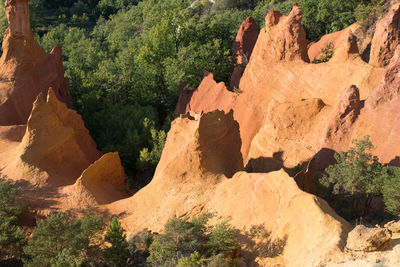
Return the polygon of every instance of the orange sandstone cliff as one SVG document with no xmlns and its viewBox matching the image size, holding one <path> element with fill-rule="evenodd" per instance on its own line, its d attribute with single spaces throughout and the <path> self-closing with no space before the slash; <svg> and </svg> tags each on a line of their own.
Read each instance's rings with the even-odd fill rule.
<svg viewBox="0 0 400 267">
<path fill-rule="evenodd" d="M 0 59 L 0 125 L 12 125 L 25 124 L 32 109 L 33 103 L 40 92 L 46 94 L 49 87 L 53 88 L 58 99 L 64 102 L 69 106 L 72 104 L 69 92 L 69 81 L 64 76 L 61 47 L 56 46 L 49 54 L 44 51 L 35 40 L 30 28 L 29 15 L 29 0 L 7 0 L 5 3 L 9 26 L 4 35 L 3 48 L 3 53 Z"/>
</svg>

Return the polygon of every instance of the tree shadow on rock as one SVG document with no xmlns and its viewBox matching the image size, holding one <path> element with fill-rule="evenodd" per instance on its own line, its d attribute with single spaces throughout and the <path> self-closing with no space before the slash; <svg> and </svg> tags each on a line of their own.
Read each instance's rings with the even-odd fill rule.
<svg viewBox="0 0 400 267">
<path fill-rule="evenodd" d="M 273 258 L 282 255 L 287 242 L 288 236 L 284 236 L 283 238 L 277 238 L 273 239 L 271 236 L 271 232 L 265 229 L 264 225 L 260 224 L 261 225 L 253 225 L 249 230 L 238 233 L 238 239 L 242 247 L 242 251 L 243 255 L 247 262 L 253 263 L 257 257 L 264 258 Z"/>
</svg>

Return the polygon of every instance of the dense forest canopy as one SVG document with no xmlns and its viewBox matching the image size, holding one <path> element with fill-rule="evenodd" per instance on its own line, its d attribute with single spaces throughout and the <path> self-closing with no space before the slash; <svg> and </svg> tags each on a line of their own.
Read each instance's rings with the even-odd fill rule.
<svg viewBox="0 0 400 267">
<path fill-rule="evenodd" d="M 232 65 L 231 60 L 232 44 L 240 25 L 247 16 L 252 16 L 261 28 L 264 23 L 264 18 L 271 7 L 288 14 L 294 1 L 264 0 L 218 0 L 211 2 L 207 0 L 86 0 L 31 0 L 31 22 L 33 31 L 42 46 L 49 52 L 57 43 L 62 47 L 63 52 L 65 72 L 71 83 L 71 92 L 74 102 L 74 107 L 82 116 L 91 134 L 103 152 L 119 151 L 131 186 L 142 185 L 148 181 L 160 157 L 170 123 L 175 117 L 174 110 L 177 100 L 179 83 L 184 82 L 187 88 L 197 88 L 205 70 L 213 73 L 217 81 L 229 82 Z M 309 40 L 316 40 L 324 34 L 343 29 L 358 20 L 374 21 L 381 11 L 383 0 L 298 0 L 299 5 L 303 7 L 303 21 Z M 8 24 L 3 7 L 0 14 L 0 29 L 3 33 Z"/>
</svg>

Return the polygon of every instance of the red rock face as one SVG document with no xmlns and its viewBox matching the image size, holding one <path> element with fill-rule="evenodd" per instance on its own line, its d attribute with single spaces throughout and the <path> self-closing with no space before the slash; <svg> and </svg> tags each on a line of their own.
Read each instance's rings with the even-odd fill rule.
<svg viewBox="0 0 400 267">
<path fill-rule="evenodd" d="M 371 94 L 369 98 L 366 100 L 364 109 L 361 112 L 356 128 L 352 137 L 360 139 L 365 135 L 370 135 L 372 142 L 377 147 L 375 151 L 383 163 L 391 163 L 399 165 L 400 147 L 400 79 L 399 75 L 400 67 L 400 48 L 398 47 L 390 63 L 387 67 L 382 78 L 381 82 Z"/>
<path fill-rule="evenodd" d="M 237 35 L 232 47 L 233 51 L 233 59 L 234 69 L 231 78 L 230 88 L 232 91 L 236 88 L 239 88 L 240 78 L 242 77 L 245 67 L 250 59 L 252 52 L 257 40 L 258 36 L 258 28 L 254 20 L 249 16 L 242 24 Z"/>
<path fill-rule="evenodd" d="M 204 76 L 203 80 L 199 86 L 196 90 L 185 90 L 181 87 L 179 99 L 176 108 L 176 112 L 179 114 L 186 114 L 187 112 L 200 113 L 205 113 L 213 111 L 217 109 L 222 110 L 228 113 L 233 107 L 234 100 L 236 95 L 228 90 L 223 82 L 219 83 L 216 82 L 212 73 L 206 72 Z"/>
<path fill-rule="evenodd" d="M 0 125 L 14 125 L 26 123 L 37 95 L 41 92 L 46 95 L 49 87 L 54 88 L 57 98 L 61 101 L 65 102 L 68 106 L 72 105 L 71 98 L 69 92 L 69 81 L 64 76 L 64 72 L 62 62 L 62 53 L 61 48 L 57 46 L 48 54 L 39 45 L 34 38 L 30 28 L 29 19 L 29 0 L 16 0 L 12 1 L 8 0 L 5 4 L 6 6 L 9 25 L 4 37 L 3 46 L 3 52 L 0 62 Z"/>
<path fill-rule="evenodd" d="M 389 64 L 390 61 L 393 56 L 397 46 L 400 44 L 400 4 L 395 4 L 391 9 L 385 17 L 377 23 L 376 30 L 372 42 L 371 47 L 370 64 L 379 67 L 383 67 Z"/>
</svg>

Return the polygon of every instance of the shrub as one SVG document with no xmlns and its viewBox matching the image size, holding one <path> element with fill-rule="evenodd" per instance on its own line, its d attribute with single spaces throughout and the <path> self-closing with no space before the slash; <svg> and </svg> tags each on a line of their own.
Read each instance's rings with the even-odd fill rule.
<svg viewBox="0 0 400 267">
<path fill-rule="evenodd" d="M 228 255 L 229 254 L 233 254 L 239 246 L 236 237 L 236 230 L 227 223 L 223 221 L 223 223 L 216 225 L 212 230 L 209 236 L 209 240 L 207 244 L 208 249 L 213 255 L 222 254 Z"/>
<path fill-rule="evenodd" d="M 28 258 L 24 261 L 26 266 L 51 266 L 51 262 L 64 262 L 68 261 L 77 262 L 83 262 L 96 255 L 99 250 L 97 246 L 91 244 L 96 241 L 101 228 L 100 221 L 100 217 L 89 215 L 77 220 L 70 220 L 66 214 L 57 213 L 45 220 L 38 223 L 38 227 L 33 232 L 24 251 Z"/>
<path fill-rule="evenodd" d="M 21 253 L 21 248 L 25 241 L 26 235 L 18 224 L 17 216 L 19 216 L 22 212 L 22 206 L 19 200 L 20 194 L 21 196 L 21 191 L 12 184 L 4 181 L 0 179 L 0 260 L 8 259 L 17 256 Z"/>
<path fill-rule="evenodd" d="M 128 242 L 126 241 L 126 237 L 125 230 L 122 228 L 120 223 L 115 216 L 111 221 L 106 233 L 105 237 L 105 241 L 111 245 L 111 246 L 104 249 L 104 255 L 107 262 L 112 266 L 122 266 L 126 263 L 128 256 L 129 258 Z"/>
<path fill-rule="evenodd" d="M 184 257 L 180 259 L 179 260 L 177 266 L 178 267 L 204 267 L 205 265 L 206 259 L 203 257 L 197 251 L 193 253 L 188 257 Z"/>
<path fill-rule="evenodd" d="M 152 264 L 158 266 L 173 264 L 177 264 L 180 258 L 189 256 L 196 251 L 203 253 L 204 249 L 204 245 L 207 240 L 206 237 L 206 225 L 210 217 L 209 213 L 189 221 L 186 217 L 185 219 L 175 218 L 169 221 L 165 226 L 165 234 L 155 237 L 153 242 L 150 247 L 150 256 L 147 260 Z"/>
<path fill-rule="evenodd" d="M 334 53 L 334 46 L 332 42 L 328 42 L 325 47 L 321 49 L 321 54 L 319 58 L 313 60 L 312 64 L 318 64 L 327 62 L 333 57 Z"/>
<path fill-rule="evenodd" d="M 363 215 L 367 214 L 373 197 L 383 195 L 385 204 L 388 211 L 394 214 L 400 212 L 400 197 L 396 190 L 400 189 L 400 169 L 395 167 L 385 166 L 380 163 L 378 157 L 372 155 L 369 151 L 374 147 L 367 135 L 361 141 L 353 140 L 353 147 L 346 152 L 335 153 L 336 164 L 330 166 L 325 170 L 327 174 L 320 180 L 321 184 L 328 188 L 331 188 L 334 194 L 338 196 L 340 195 L 346 198 L 351 198 L 358 195 L 365 196 L 366 200 Z M 354 213 L 354 210 L 349 210 L 349 213 Z"/>
<path fill-rule="evenodd" d="M 235 257 L 239 246 L 236 237 L 236 230 L 225 222 L 212 227 L 207 224 L 212 215 L 210 214 L 205 214 L 192 220 L 175 218 L 169 221 L 166 225 L 164 234 L 154 237 L 154 240 L 149 249 L 150 255 L 147 261 L 154 266 L 205 266 L 207 262 L 215 262 L 214 266 L 234 266 L 235 260 L 230 258 Z"/>
<path fill-rule="evenodd" d="M 385 180 L 382 192 L 384 198 L 384 202 L 387 210 L 391 213 L 395 215 L 400 215 L 400 168 L 395 167 L 391 167 L 388 171 L 389 173 L 388 178 Z"/>
</svg>

